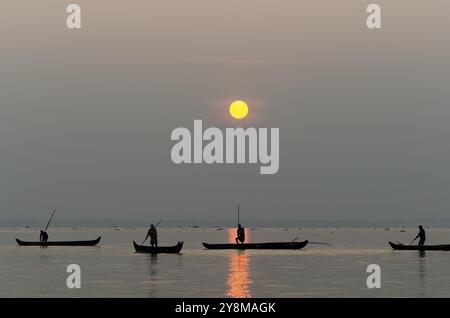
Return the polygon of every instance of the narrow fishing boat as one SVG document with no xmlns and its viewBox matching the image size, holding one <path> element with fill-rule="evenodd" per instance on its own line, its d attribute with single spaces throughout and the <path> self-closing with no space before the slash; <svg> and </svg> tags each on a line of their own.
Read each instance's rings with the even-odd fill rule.
<svg viewBox="0 0 450 318">
<path fill-rule="evenodd" d="M 215 244 L 203 243 L 203 246 L 207 249 L 217 249 L 215 250 L 222 249 L 220 250 L 227 249 L 235 249 L 239 250 L 254 249 L 268 249 L 275 250 L 298 249 L 302 249 L 308 244 L 308 240 L 301 242 L 278 242 L 256 243 L 232 244 Z"/>
<path fill-rule="evenodd" d="M 133 241 L 133 244 L 136 252 L 139 253 L 157 254 L 162 253 L 179 254 L 183 246 L 183 242 L 181 241 L 176 244 L 178 245 L 166 247 L 161 246 L 155 247 L 140 245 Z"/>
<path fill-rule="evenodd" d="M 98 238 L 94 240 L 84 241 L 59 241 L 37 242 L 30 242 L 24 241 L 17 239 L 16 240 L 19 246 L 93 246 L 98 245 L 102 237 L 98 237 Z"/>
<path fill-rule="evenodd" d="M 417 245 L 406 245 L 399 243 L 397 243 L 389 242 L 389 245 L 395 250 L 409 250 L 430 251 L 450 251 L 450 244 L 444 245 L 425 245 L 421 246 Z"/>
<path fill-rule="evenodd" d="M 82 241 L 48 241 L 49 237 L 47 231 L 51 222 L 52 221 L 56 211 L 56 209 L 54 209 L 48 222 L 43 231 L 41 228 L 40 235 L 40 241 L 33 241 L 29 242 L 20 240 L 16 238 L 16 242 L 17 242 L 19 246 L 41 246 L 45 247 L 50 246 L 93 246 L 98 245 L 101 239 L 101 236 L 94 240 Z"/>
</svg>

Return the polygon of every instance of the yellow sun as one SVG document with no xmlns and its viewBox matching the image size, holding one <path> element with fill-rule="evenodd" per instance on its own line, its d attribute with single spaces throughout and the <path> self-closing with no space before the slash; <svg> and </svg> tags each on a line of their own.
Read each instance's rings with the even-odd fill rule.
<svg viewBox="0 0 450 318">
<path fill-rule="evenodd" d="M 247 116 L 249 109 L 248 111 L 248 106 L 245 102 L 240 100 L 235 100 L 237 101 L 232 102 L 229 108 L 230 115 L 234 118 L 239 120 L 244 118 Z"/>
</svg>

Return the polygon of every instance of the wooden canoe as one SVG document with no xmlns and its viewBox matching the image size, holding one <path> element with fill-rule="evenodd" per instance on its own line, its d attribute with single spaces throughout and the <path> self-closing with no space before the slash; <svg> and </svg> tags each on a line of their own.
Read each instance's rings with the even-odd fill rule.
<svg viewBox="0 0 450 318">
<path fill-rule="evenodd" d="M 389 242 L 389 245 L 395 250 L 408 250 L 429 251 L 450 251 L 450 245 L 425 245 L 421 246 L 415 245 L 409 245 L 399 244 L 391 242 Z"/>
<path fill-rule="evenodd" d="M 84 241 L 49 241 L 44 243 L 40 242 L 30 242 L 24 241 L 17 239 L 16 240 L 19 246 L 94 246 L 100 243 L 101 237 L 98 237 L 98 238 L 94 240 Z"/>
<path fill-rule="evenodd" d="M 207 249 L 236 249 L 240 250 L 253 249 L 268 249 L 277 250 L 296 249 L 300 249 L 304 247 L 308 244 L 308 240 L 301 242 L 279 242 L 257 243 L 231 244 L 215 244 L 203 243 L 203 246 Z"/>
<path fill-rule="evenodd" d="M 183 246 L 183 242 L 178 242 L 177 245 L 173 246 L 166 247 L 162 246 L 155 247 L 140 245 L 133 241 L 134 248 L 137 253 L 145 253 L 152 254 L 167 253 L 176 254 L 180 253 L 181 250 Z"/>
</svg>

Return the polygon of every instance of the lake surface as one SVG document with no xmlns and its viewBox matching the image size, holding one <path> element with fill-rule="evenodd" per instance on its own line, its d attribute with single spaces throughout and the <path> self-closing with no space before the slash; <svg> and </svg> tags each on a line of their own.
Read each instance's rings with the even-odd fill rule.
<svg viewBox="0 0 450 318">
<path fill-rule="evenodd" d="M 312 229 L 260 229 L 248 230 L 248 240 L 252 242 L 304 240 L 333 243 L 330 245 L 308 245 L 305 249 L 294 251 L 264 251 L 204 250 L 200 242 L 219 243 L 229 241 L 235 237 L 235 229 L 159 229 L 159 245 L 173 245 L 179 240 L 185 242 L 181 255 L 151 255 L 134 253 L 131 241 L 141 242 L 146 233 L 146 229 L 51 229 L 50 240 L 79 240 L 94 239 L 101 234 L 102 240 L 99 247 L 18 247 L 14 241 L 16 237 L 25 240 L 37 240 L 40 231 L 29 229 L 0 229 L 0 297 L 450 297 L 450 252 L 393 251 L 387 244 L 388 240 L 409 243 L 416 234 L 416 229 L 334 229 L 330 228 Z M 68 289 L 66 285 L 66 267 L 70 264 L 78 264 L 81 268 L 82 289 Z M 374 263 L 381 267 L 381 289 L 368 289 L 366 285 L 366 267 Z M 450 229 L 427 229 L 428 244 L 450 243 Z"/>
</svg>

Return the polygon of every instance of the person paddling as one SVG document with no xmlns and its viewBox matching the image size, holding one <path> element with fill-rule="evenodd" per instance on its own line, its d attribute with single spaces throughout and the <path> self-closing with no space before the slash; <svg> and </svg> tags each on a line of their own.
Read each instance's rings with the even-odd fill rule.
<svg viewBox="0 0 450 318">
<path fill-rule="evenodd" d="M 48 240 L 48 233 L 46 231 L 42 230 L 40 232 L 40 242 L 42 243 L 46 243 Z"/>
<path fill-rule="evenodd" d="M 426 236 L 425 231 L 422 225 L 419 225 L 419 232 L 413 241 L 413 242 L 418 238 L 419 238 L 419 242 L 418 244 L 419 246 L 423 246 L 426 240 Z"/>
<path fill-rule="evenodd" d="M 40 242 L 43 243 L 47 243 L 49 237 L 47 231 L 48 228 L 55 214 L 56 210 L 53 210 L 53 212 L 45 228 L 45 229 L 40 231 Z"/>
<path fill-rule="evenodd" d="M 155 228 L 154 224 L 151 224 L 150 229 L 149 229 L 146 237 L 144 241 L 148 239 L 150 236 L 150 244 L 152 247 L 156 247 L 158 246 L 157 233 L 156 226 Z"/>
<path fill-rule="evenodd" d="M 237 232 L 237 236 L 235 240 L 236 240 L 236 244 L 239 244 L 239 240 L 242 244 L 245 242 L 245 228 L 240 225 L 242 224 L 238 224 Z"/>
</svg>

